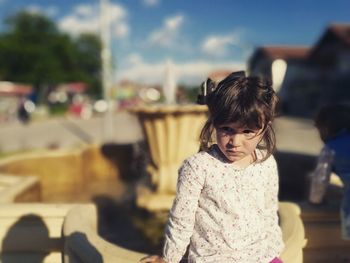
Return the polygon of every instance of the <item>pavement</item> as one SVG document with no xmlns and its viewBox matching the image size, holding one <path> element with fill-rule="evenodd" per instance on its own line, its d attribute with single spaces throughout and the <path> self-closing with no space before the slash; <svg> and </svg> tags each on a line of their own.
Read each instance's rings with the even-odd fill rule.
<svg viewBox="0 0 350 263">
<path fill-rule="evenodd" d="M 292 117 L 283 116 L 276 119 L 274 125 L 276 134 L 277 146 L 277 150 L 280 151 L 293 153 L 300 154 L 317 156 L 319 153 L 323 145 L 323 143 L 319 137 L 318 131 L 314 126 L 313 120 L 309 119 L 298 118 Z"/>
<path fill-rule="evenodd" d="M 62 117 L 45 120 L 35 121 L 25 124 L 17 122 L 0 124 L 0 152 L 11 152 L 47 148 L 65 148 L 76 147 L 80 145 L 95 143 L 113 142 L 119 144 L 128 144 L 143 140 L 142 131 L 136 116 L 131 114 L 126 111 L 121 111 L 114 114 L 111 120 L 113 129 L 111 137 L 107 139 L 105 131 L 104 119 L 102 116 L 89 119 L 66 118 Z"/>
</svg>

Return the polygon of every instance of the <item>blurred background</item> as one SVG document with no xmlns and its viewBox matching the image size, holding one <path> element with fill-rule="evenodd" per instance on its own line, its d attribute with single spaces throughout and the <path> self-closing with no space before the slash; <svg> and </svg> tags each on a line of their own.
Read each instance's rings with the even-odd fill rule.
<svg viewBox="0 0 350 263">
<path fill-rule="evenodd" d="M 251 75 L 262 75 L 271 78 L 280 99 L 280 118 L 276 119 L 277 151 L 276 155 L 281 175 L 280 199 L 298 202 L 302 206 L 308 190 L 308 174 L 313 168 L 322 144 L 313 122 L 314 115 L 322 105 L 337 102 L 350 102 L 350 0 L 319 1 L 305 0 L 283 1 L 243 1 L 221 0 L 172 1 L 158 0 L 0 0 L 0 159 L 7 159 L 19 154 L 41 151 L 76 150 L 86 146 L 99 145 L 91 152 L 83 151 L 84 162 L 77 162 L 81 173 L 81 185 L 86 181 L 86 173 L 95 179 L 110 173 L 109 180 L 91 184 L 84 190 L 76 191 L 72 159 L 60 160 L 54 165 L 41 156 L 29 172 L 41 175 L 42 202 L 95 202 L 104 212 L 99 215 L 110 226 L 101 230 L 106 239 L 134 250 L 158 252 L 166 215 L 152 216 L 139 211 L 134 224 L 146 234 L 129 233 L 134 226 L 125 231 L 124 226 L 130 224 L 127 207 L 119 205 L 135 199 L 135 182 L 144 181 L 150 185 L 146 167 L 150 160 L 147 142 L 138 118 L 132 111 L 140 107 L 164 104 L 186 105 L 195 103 L 201 82 L 208 77 L 218 81 L 233 71 L 244 70 Z M 8 162 L 3 160 L 2 171 L 14 173 L 29 173 L 19 169 L 16 163 L 7 170 Z M 113 174 L 109 166 L 102 169 L 95 163 L 102 163 L 100 154 L 119 170 Z M 54 182 L 55 178 L 64 182 L 66 191 L 61 190 Z M 315 262 L 309 251 L 309 262 Z M 149 238 L 142 242 L 138 235 Z M 160 226 L 152 227 L 155 223 L 160 222 Z M 59 179 L 60 171 L 65 179 Z"/>
<path fill-rule="evenodd" d="M 219 79 L 233 71 L 243 69 L 254 75 L 262 74 L 271 77 L 281 99 L 281 112 L 286 115 L 310 118 L 321 104 L 350 99 L 349 79 L 350 63 L 350 20 L 348 14 L 350 3 L 345 0 L 317 3 L 313 1 L 269 2 L 252 1 L 248 2 L 223 0 L 214 4 L 209 1 L 179 1 L 173 2 L 157 0 L 111 1 L 100 0 L 48 1 L 0 0 L 0 152 L 8 152 L 39 147 L 57 148 L 74 144 L 107 140 L 128 141 L 141 138 L 134 128 L 123 134 L 123 129 L 113 132 L 107 124 L 101 125 L 100 131 L 95 122 L 108 111 L 113 112 L 113 118 L 120 118 L 120 125 L 129 119 L 120 111 L 139 105 L 164 102 L 164 84 L 171 78 L 176 85 L 176 103 L 190 103 L 195 101 L 199 85 L 208 76 Z M 44 131 L 52 130 L 53 134 L 39 135 L 39 142 L 34 135 L 42 130 L 36 123 L 40 121 Z M 24 136 L 16 136 L 23 127 L 26 131 Z"/>
<path fill-rule="evenodd" d="M 140 104 L 162 101 L 163 93 L 161 88 L 164 82 L 166 68 L 170 68 L 177 84 L 177 103 L 194 102 L 199 84 L 205 78 L 212 75 L 223 75 L 235 70 L 245 69 L 254 74 L 264 74 L 272 77 L 282 99 L 284 113 L 302 116 L 311 116 L 316 107 L 329 101 L 349 98 L 349 34 L 348 1 L 340 0 L 331 3 L 324 2 L 316 4 L 312 1 L 274 2 L 262 3 L 258 1 L 220 1 L 215 5 L 208 1 L 193 2 L 181 1 L 172 2 L 157 0 L 111 1 L 100 18 L 101 1 L 39 1 L 1 0 L 0 5 L 0 57 L 1 61 L 0 70 L 0 121 L 2 126 L 19 121 L 23 123 L 52 117 L 67 116 L 84 119 L 93 118 L 107 109 L 106 99 L 113 102 L 112 110 L 117 111 Z M 101 51 L 104 47 L 110 72 L 107 90 L 103 90 L 103 81 Z M 99 28 L 108 28 L 107 33 Z M 106 40 L 104 46 L 100 36 Z"/>
</svg>

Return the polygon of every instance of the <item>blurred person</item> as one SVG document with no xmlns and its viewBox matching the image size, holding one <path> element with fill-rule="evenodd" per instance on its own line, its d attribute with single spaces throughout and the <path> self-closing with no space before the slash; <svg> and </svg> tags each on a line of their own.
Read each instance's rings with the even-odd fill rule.
<svg viewBox="0 0 350 263">
<path fill-rule="evenodd" d="M 25 124 L 27 124 L 30 120 L 30 115 L 25 106 L 26 99 L 21 99 L 19 103 L 19 105 L 17 111 L 17 116 L 20 121 Z"/>
<path fill-rule="evenodd" d="M 189 244 L 188 263 L 207 263 L 252 262 L 257 263 L 282 262 L 279 258 L 284 246 L 277 216 L 278 202 L 278 174 L 276 162 L 272 154 L 275 147 L 275 140 L 272 124 L 275 114 L 277 97 L 270 83 L 258 77 L 246 77 L 244 72 L 234 72 L 217 84 L 209 79 L 202 85 L 203 93 L 199 98 L 201 104 L 207 104 L 209 109 L 209 117 L 200 134 L 201 150 L 185 160 L 179 170 L 176 197 L 170 212 L 165 234 L 165 241 L 162 257 L 156 255 L 145 257 L 139 261 L 143 263 L 157 262 L 178 263 L 185 253 Z"/>
<path fill-rule="evenodd" d="M 322 107 L 317 114 L 315 120 L 315 126 L 317 127 L 321 140 L 325 143 L 320 153 L 316 167 L 312 174 L 311 181 L 311 187 L 309 197 L 309 201 L 315 204 L 319 204 L 323 202 L 330 179 L 331 171 L 337 174 L 343 183 L 343 196 L 340 211 L 341 216 L 342 238 L 346 240 L 350 240 L 350 105 L 346 104 L 333 104 Z"/>
</svg>

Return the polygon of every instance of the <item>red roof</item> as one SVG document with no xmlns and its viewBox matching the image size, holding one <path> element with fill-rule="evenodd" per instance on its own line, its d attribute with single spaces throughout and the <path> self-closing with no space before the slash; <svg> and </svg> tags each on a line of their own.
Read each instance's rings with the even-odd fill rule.
<svg viewBox="0 0 350 263">
<path fill-rule="evenodd" d="M 329 49 L 329 47 L 328 43 L 335 43 L 333 42 L 345 44 L 345 45 L 348 49 L 350 46 L 350 24 L 331 24 L 325 31 L 318 41 L 314 46 L 309 56 L 311 60 L 318 60 L 320 55 L 321 57 L 325 55 L 326 54 L 321 54 L 327 52 L 329 57 L 334 57 L 333 53 L 331 52 L 337 52 L 337 50 L 331 49 Z M 329 59 L 328 57 L 327 62 Z"/>
<path fill-rule="evenodd" d="M 3 95 L 7 95 L 24 96 L 29 95 L 32 91 L 32 87 L 28 85 L 18 84 L 10 82 L 5 81 L 1 81 L 0 84 L 0 94 Z"/>
<path fill-rule="evenodd" d="M 59 85 L 58 88 L 61 88 L 67 91 L 67 92 L 76 93 L 80 93 L 85 92 L 88 87 L 86 83 L 82 82 L 70 82 L 72 83 L 67 83 Z"/>
<path fill-rule="evenodd" d="M 348 45 L 350 45 L 350 24 L 333 24 L 329 26 L 328 31 L 332 32 L 333 33 L 341 40 Z"/>
<path fill-rule="evenodd" d="M 225 69 L 221 70 L 216 70 L 209 73 L 209 78 L 215 81 L 219 81 L 225 78 L 226 77 L 235 70 L 232 70 Z"/>
<path fill-rule="evenodd" d="M 294 46 L 264 46 L 259 48 L 261 52 L 265 53 L 265 54 L 273 59 L 301 59 L 306 58 L 309 52 L 310 48 L 302 46 L 298 47 Z"/>
</svg>

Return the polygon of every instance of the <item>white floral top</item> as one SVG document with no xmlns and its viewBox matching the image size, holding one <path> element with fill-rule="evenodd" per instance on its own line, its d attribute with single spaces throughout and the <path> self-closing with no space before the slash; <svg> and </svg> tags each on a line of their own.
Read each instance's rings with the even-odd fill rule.
<svg viewBox="0 0 350 263">
<path fill-rule="evenodd" d="M 215 262 L 226 263 L 267 263 L 281 254 L 283 247 L 282 235 L 278 222 L 278 175 L 276 162 L 273 156 L 262 162 L 256 162 L 243 169 L 238 169 L 234 164 L 225 162 L 219 154 L 217 146 L 213 145 L 209 152 L 200 152 L 186 159 L 180 169 L 177 187 L 177 194 L 170 213 L 166 230 L 163 257 L 167 263 L 178 263 L 184 254 L 189 243 L 189 262 L 204 263 Z M 256 150 L 258 159 L 262 159 L 262 151 Z"/>
</svg>

